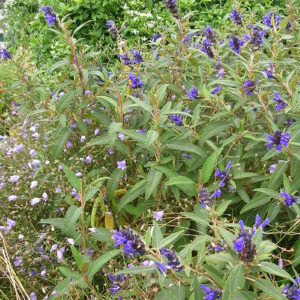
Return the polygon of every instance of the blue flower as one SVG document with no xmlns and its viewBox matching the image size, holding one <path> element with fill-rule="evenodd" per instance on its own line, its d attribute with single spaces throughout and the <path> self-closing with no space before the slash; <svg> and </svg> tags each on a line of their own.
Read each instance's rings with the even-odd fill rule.
<svg viewBox="0 0 300 300">
<path fill-rule="evenodd" d="M 58 24 L 57 17 L 55 12 L 52 7 L 46 6 L 42 6 L 40 10 L 45 13 L 44 17 L 47 22 L 48 22 L 48 26 L 51 26 L 52 24 L 57 26 Z"/>
<path fill-rule="evenodd" d="M 260 49 L 263 43 L 263 36 L 267 35 L 266 34 L 266 33 L 265 29 L 264 29 L 260 31 L 259 27 L 255 26 L 250 26 L 250 27 L 252 30 L 252 35 L 250 36 L 245 36 L 245 39 L 249 39 L 250 37 L 250 46 L 252 50 L 252 51 L 256 51 Z"/>
<path fill-rule="evenodd" d="M 247 96 L 249 95 L 253 95 L 254 93 L 255 87 L 256 89 L 257 80 L 254 81 L 254 80 L 247 79 L 242 86 L 243 87 L 245 91 L 245 95 Z"/>
<path fill-rule="evenodd" d="M 177 0 L 165 0 L 164 3 L 166 6 L 170 11 L 174 17 L 178 19 L 179 17 L 179 13 L 177 5 Z"/>
<path fill-rule="evenodd" d="M 130 72 L 128 76 L 129 80 L 130 86 L 131 89 L 135 89 L 142 88 L 144 84 L 144 82 L 141 82 L 140 78 L 136 76 L 131 74 Z"/>
<path fill-rule="evenodd" d="M 251 236 L 253 236 L 256 230 L 260 227 L 262 228 L 262 232 L 266 226 L 269 225 L 269 220 L 268 218 L 263 221 L 262 223 L 261 218 L 257 213 L 256 217 L 256 221 L 254 226 L 251 232 Z"/>
<path fill-rule="evenodd" d="M 183 125 L 182 120 L 183 120 L 183 116 L 180 116 L 175 114 L 171 114 L 170 116 L 169 114 L 170 120 L 171 122 L 176 123 L 177 126 L 181 126 Z"/>
<path fill-rule="evenodd" d="M 189 99 L 198 99 L 198 91 L 194 85 L 188 92 L 186 95 Z"/>
<path fill-rule="evenodd" d="M 204 32 L 204 35 L 209 42 L 211 43 L 215 43 L 217 41 L 217 37 L 215 33 L 211 28 L 209 25 L 205 28 L 203 28 Z"/>
<path fill-rule="evenodd" d="M 281 293 L 286 296 L 287 299 L 292 300 L 299 300 L 300 298 L 300 280 L 298 276 L 295 280 L 295 282 L 290 288 L 290 285 L 288 284 L 282 289 Z"/>
<path fill-rule="evenodd" d="M 209 58 L 213 58 L 214 56 L 214 54 L 211 47 L 212 46 L 212 42 L 210 40 L 206 39 L 204 39 L 202 43 L 202 46 L 201 51 L 205 53 L 206 53 Z"/>
<path fill-rule="evenodd" d="M 238 25 L 242 25 L 242 14 L 237 10 L 232 10 L 229 15 L 231 20 L 236 24 Z"/>
<path fill-rule="evenodd" d="M 175 250 L 169 250 L 163 247 L 160 249 L 162 254 L 166 257 L 168 261 L 167 265 L 173 269 L 174 270 L 180 272 L 183 268 L 184 267 L 180 265 L 180 261 L 177 255 Z"/>
<path fill-rule="evenodd" d="M 4 60 L 11 59 L 12 57 L 12 53 L 7 50 L 8 49 L 3 48 L 1 49 L 0 50 L 0 58 L 3 58 Z"/>
<path fill-rule="evenodd" d="M 284 203 L 284 205 L 286 205 L 290 207 L 294 204 L 292 203 L 296 203 L 298 202 L 298 198 L 295 196 L 290 195 L 286 192 L 284 188 L 283 189 L 280 195 L 280 196 L 285 198 Z"/>
<path fill-rule="evenodd" d="M 127 53 L 121 53 L 123 54 L 119 54 L 119 56 L 123 62 L 124 65 L 131 65 L 131 60 Z"/>
<path fill-rule="evenodd" d="M 235 36 L 230 36 L 229 39 L 229 45 L 232 50 L 238 54 L 240 53 L 240 48 L 244 45 L 244 41 Z"/>
<path fill-rule="evenodd" d="M 132 52 L 133 58 L 131 62 L 133 64 L 137 64 L 142 62 L 143 60 L 141 52 L 138 50 L 130 50 L 131 54 Z"/>
<path fill-rule="evenodd" d="M 212 288 L 208 287 L 203 284 L 200 284 L 201 287 L 204 292 L 206 293 L 205 300 L 212 300 L 219 299 L 221 296 L 221 291 L 220 289 Z"/>
<path fill-rule="evenodd" d="M 154 34 L 150 40 L 151 42 L 155 42 L 160 38 L 162 37 L 161 33 L 156 33 L 158 34 Z"/>
<path fill-rule="evenodd" d="M 145 248 L 145 244 L 143 243 L 138 235 L 133 233 L 133 231 L 128 227 L 125 229 L 115 230 L 114 234 L 112 237 L 113 240 L 115 240 L 115 247 L 120 246 L 124 246 L 123 250 L 128 258 L 131 254 L 134 256 L 138 254 L 143 256 L 146 252 Z"/>
<path fill-rule="evenodd" d="M 120 291 L 122 288 L 126 283 L 129 276 L 127 274 L 126 278 L 123 274 L 120 274 L 116 276 L 110 273 L 108 276 L 111 282 L 111 286 L 109 290 L 112 295 Z"/>
<path fill-rule="evenodd" d="M 211 93 L 211 94 L 215 94 L 219 95 L 221 94 L 217 92 L 221 91 L 219 90 L 222 89 L 222 85 L 219 85 L 214 89 L 213 90 Z"/>
<path fill-rule="evenodd" d="M 276 150 L 279 151 L 283 150 L 282 149 L 282 146 L 287 147 L 290 139 L 290 135 L 289 132 L 283 133 L 281 132 L 283 131 L 276 130 L 274 133 L 274 135 L 266 134 L 266 139 L 268 143 L 266 145 L 269 151 L 274 144 Z"/>
<path fill-rule="evenodd" d="M 271 28 L 273 28 L 272 21 L 271 22 L 273 15 L 274 17 L 274 21 L 275 27 L 278 27 L 281 19 L 281 16 L 275 14 L 274 11 L 270 10 L 268 14 L 264 14 L 263 19 L 265 25 Z"/>
<path fill-rule="evenodd" d="M 207 188 L 201 188 L 199 192 L 199 199 L 200 203 L 205 210 L 206 208 L 206 206 L 211 207 L 214 205 L 214 200 L 220 197 L 221 197 L 221 191 L 222 190 L 218 189 L 212 194 L 209 193 Z"/>
<path fill-rule="evenodd" d="M 274 101 L 277 102 L 276 109 L 277 112 L 281 109 L 285 108 L 287 105 L 284 100 L 283 100 L 278 92 L 279 91 L 274 91 L 273 98 Z"/>
<path fill-rule="evenodd" d="M 219 185 L 220 187 L 224 187 L 226 185 L 230 182 L 230 177 L 229 170 L 231 167 L 231 161 L 229 161 L 224 171 L 220 171 L 218 167 L 214 175 L 220 179 L 220 183 Z"/>
<path fill-rule="evenodd" d="M 112 33 L 116 36 L 118 35 L 118 30 L 114 21 L 110 20 L 108 20 L 107 19 L 106 24 L 108 31 Z"/>
<path fill-rule="evenodd" d="M 167 268 L 168 267 L 163 264 L 157 262 L 156 265 L 161 274 L 163 274 L 165 276 L 166 275 L 165 272 Z"/>
</svg>

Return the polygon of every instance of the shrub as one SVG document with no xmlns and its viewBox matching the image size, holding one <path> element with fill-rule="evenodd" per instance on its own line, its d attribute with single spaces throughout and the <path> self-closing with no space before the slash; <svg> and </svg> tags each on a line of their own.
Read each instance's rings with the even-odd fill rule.
<svg viewBox="0 0 300 300">
<path fill-rule="evenodd" d="M 45 70 L 39 70 L 19 53 L 2 63 L 14 66 L 16 79 L 10 89 L 15 88 L 20 100 L 7 112 L 5 121 L 10 129 L 9 136 L 2 137 L 1 176 L 1 239 L 4 245 L 2 254 L 7 269 L 6 282 L 14 283 L 14 294 L 37 296 L 81 298 L 86 297 L 136 299 L 291 299 L 299 296 L 296 267 L 299 263 L 299 200 L 299 106 L 298 57 L 296 11 L 291 0 L 285 15 L 267 11 L 262 19 L 255 19 L 244 12 L 232 11 L 225 27 L 215 28 L 208 26 L 197 28 L 177 9 L 176 1 L 166 0 L 166 12 L 173 15 L 174 25 L 147 41 L 143 46 L 130 48 L 122 38 L 119 27 L 111 20 L 107 23 L 108 31 L 118 47 L 119 60 L 113 65 L 100 60 L 101 53 L 93 51 L 74 37 L 81 27 L 72 30 L 68 17 L 60 19 L 52 8 L 43 7 L 43 17 L 66 46 L 67 55 Z M 2 292 L 12 295 L 8 284 Z"/>
</svg>

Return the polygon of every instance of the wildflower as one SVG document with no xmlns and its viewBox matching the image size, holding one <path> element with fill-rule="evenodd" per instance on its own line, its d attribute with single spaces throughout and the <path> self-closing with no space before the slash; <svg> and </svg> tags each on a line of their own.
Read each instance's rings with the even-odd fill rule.
<svg viewBox="0 0 300 300">
<path fill-rule="evenodd" d="M 30 296 L 30 300 L 37 300 L 37 297 L 35 293 L 33 292 L 28 296 Z"/>
<path fill-rule="evenodd" d="M 33 189 L 37 187 L 38 183 L 37 181 L 32 181 L 30 187 L 30 189 Z"/>
<path fill-rule="evenodd" d="M 5 182 L 1 182 L 0 185 L 0 190 L 4 188 L 6 185 L 6 183 Z"/>
<path fill-rule="evenodd" d="M 290 285 L 288 284 L 282 289 L 281 293 L 286 296 L 287 299 L 292 300 L 299 300 L 300 298 L 300 288 L 299 283 L 300 285 L 300 281 L 299 277 L 297 277 L 294 284 L 290 287 Z"/>
<path fill-rule="evenodd" d="M 272 21 L 273 16 L 274 18 L 274 23 L 275 27 L 278 27 L 281 19 L 281 16 L 275 14 L 274 11 L 271 10 L 267 13 L 269 14 L 264 14 L 263 19 L 265 25 L 271 28 L 273 28 Z"/>
<path fill-rule="evenodd" d="M 82 141 L 82 143 L 86 141 L 86 137 L 85 136 L 81 136 L 80 141 L 81 143 Z"/>
<path fill-rule="evenodd" d="M 280 196 L 285 198 L 284 203 L 284 205 L 286 205 L 290 207 L 294 204 L 292 203 L 296 203 L 298 202 L 298 198 L 295 196 L 290 195 L 286 192 L 284 188 L 283 189 L 280 195 Z"/>
<path fill-rule="evenodd" d="M 119 54 L 119 56 L 121 59 L 124 65 L 131 65 L 131 61 L 130 58 L 127 53 L 122 53 L 124 54 Z"/>
<path fill-rule="evenodd" d="M 257 213 L 256 218 L 256 219 L 254 227 L 251 232 L 251 236 L 253 236 L 256 230 L 260 227 L 262 228 L 262 232 L 266 226 L 269 225 L 269 220 L 268 218 L 263 221 L 262 223 L 261 218 Z"/>
<path fill-rule="evenodd" d="M 67 141 L 66 144 L 66 148 L 69 149 L 73 147 L 73 146 L 71 142 L 72 141 Z"/>
<path fill-rule="evenodd" d="M 277 166 L 277 164 L 274 164 L 270 165 L 269 171 L 271 175 L 273 172 L 274 172 Z"/>
<path fill-rule="evenodd" d="M 92 228 L 88 228 L 88 230 L 92 233 L 96 233 L 97 231 L 98 230 L 94 227 Z"/>
<path fill-rule="evenodd" d="M 214 43 L 217 41 L 217 37 L 214 31 L 213 31 L 209 25 L 205 28 L 203 28 L 204 32 L 204 35 L 209 42 Z"/>
<path fill-rule="evenodd" d="M 8 197 L 8 201 L 16 201 L 17 200 L 17 196 L 15 195 L 11 195 L 9 196 Z"/>
<path fill-rule="evenodd" d="M 67 242 L 71 245 L 74 246 L 74 244 L 75 244 L 73 239 L 71 238 L 67 238 Z"/>
<path fill-rule="evenodd" d="M 277 82 L 278 80 L 274 75 L 273 77 L 274 66 L 273 68 L 273 63 L 271 62 L 269 63 L 270 69 L 271 70 L 267 70 L 269 69 L 261 70 L 266 74 L 269 79 L 273 79 L 272 78 L 276 80 Z"/>
<path fill-rule="evenodd" d="M 263 29 L 261 32 L 259 28 L 260 27 L 254 26 L 249 27 L 252 28 L 252 36 L 250 36 L 250 47 L 253 50 L 251 51 L 256 51 L 260 49 L 263 43 L 263 36 L 267 35 L 266 34 L 266 31 Z M 247 38 L 248 40 L 249 36 L 246 36 L 246 40 Z"/>
<path fill-rule="evenodd" d="M 0 58 L 2 57 L 5 61 L 12 58 L 12 53 L 10 53 L 7 49 L 3 48 L 1 49 L 0 50 Z"/>
<path fill-rule="evenodd" d="M 252 235 L 248 232 L 244 230 L 244 224 L 242 220 L 239 221 L 239 222 L 241 229 L 241 231 L 237 237 L 233 242 L 234 246 L 233 248 L 237 251 L 240 259 L 246 263 L 251 262 L 253 261 L 254 257 L 256 254 L 256 245 L 251 241 Z"/>
<path fill-rule="evenodd" d="M 202 289 L 205 293 L 206 294 L 205 298 L 206 300 L 210 300 L 219 299 L 221 296 L 221 291 L 220 289 L 212 288 L 208 287 L 203 284 L 200 284 L 200 285 Z"/>
<path fill-rule="evenodd" d="M 39 203 L 41 200 L 40 198 L 34 198 L 30 200 L 31 207 L 32 206 L 33 206 Z"/>
<path fill-rule="evenodd" d="M 182 122 L 183 116 L 181 116 L 174 114 L 169 115 L 170 119 L 171 117 L 171 122 L 173 122 L 177 124 L 177 126 L 182 126 L 183 124 Z"/>
<path fill-rule="evenodd" d="M 220 69 L 217 76 L 218 78 L 222 78 L 225 74 L 225 70 L 223 68 L 221 69 Z"/>
<path fill-rule="evenodd" d="M 146 254 L 145 245 L 137 234 L 134 234 L 132 230 L 128 227 L 125 229 L 116 230 L 115 229 L 113 237 L 112 235 L 113 240 L 115 240 L 115 245 L 116 247 L 121 245 L 124 246 L 123 250 L 125 253 L 127 257 L 129 257 L 131 253 L 133 256 L 138 255 L 136 254 L 142 255 Z"/>
<path fill-rule="evenodd" d="M 245 91 L 245 95 L 247 96 L 249 95 L 253 95 L 254 93 L 255 87 L 256 89 L 257 80 L 251 80 L 247 79 L 242 86 L 243 87 Z"/>
<path fill-rule="evenodd" d="M 76 174 L 76 177 L 82 177 L 83 174 L 80 172 L 76 172 L 75 176 Z"/>
<path fill-rule="evenodd" d="M 13 263 L 15 267 L 17 267 L 23 265 L 23 259 L 21 257 L 17 256 L 16 257 L 14 263 Z"/>
<path fill-rule="evenodd" d="M 146 130 L 147 129 L 139 129 L 141 130 L 136 130 L 137 132 L 141 134 L 145 134 Z"/>
<path fill-rule="evenodd" d="M 118 36 L 118 30 L 114 21 L 110 20 L 107 20 L 106 23 L 107 29 L 108 27 L 108 32 L 111 32 L 114 36 Z"/>
<path fill-rule="evenodd" d="M 42 270 L 40 274 L 42 276 L 40 277 L 45 277 L 47 272 L 45 269 L 43 270 Z"/>
<path fill-rule="evenodd" d="M 279 151 L 283 150 L 282 149 L 282 146 L 287 147 L 289 142 L 290 138 L 289 132 L 283 133 L 281 132 L 283 131 L 276 130 L 273 136 L 269 134 L 266 135 L 266 140 L 269 141 L 266 145 L 269 151 L 274 144 L 276 150 Z"/>
<path fill-rule="evenodd" d="M 63 254 L 65 250 L 65 247 L 61 247 L 58 251 L 57 249 L 57 262 L 60 263 L 61 262 L 63 258 Z"/>
<path fill-rule="evenodd" d="M 154 34 L 150 40 L 151 42 L 155 42 L 160 38 L 162 37 L 161 33 L 156 33 L 158 34 Z"/>
<path fill-rule="evenodd" d="M 162 218 L 164 214 L 164 213 L 163 209 L 162 211 L 154 212 L 153 214 L 153 218 L 157 221 L 162 221 Z"/>
<path fill-rule="evenodd" d="M 121 141 L 124 141 L 125 137 L 125 134 L 121 133 L 120 134 L 119 132 L 118 137 Z"/>
<path fill-rule="evenodd" d="M 10 230 L 15 226 L 16 226 L 16 222 L 14 220 L 7 218 L 7 229 Z"/>
<path fill-rule="evenodd" d="M 199 200 L 201 204 L 204 209 L 207 207 L 205 206 L 212 207 L 214 204 L 214 200 L 217 198 L 221 197 L 221 191 L 218 189 L 212 194 L 209 193 L 207 188 L 201 188 L 199 192 Z"/>
<path fill-rule="evenodd" d="M 126 277 L 122 274 L 120 274 L 116 276 L 110 273 L 108 276 L 112 284 L 109 290 L 111 294 L 114 294 L 121 290 L 122 286 L 126 286 L 127 278 L 128 280 L 128 274 Z"/>
<path fill-rule="evenodd" d="M 52 7 L 46 6 L 47 7 L 43 6 L 42 6 L 40 10 L 45 13 L 44 19 L 48 22 L 48 26 L 51 26 L 53 24 L 57 26 L 58 24 L 57 17 L 55 12 Z"/>
<path fill-rule="evenodd" d="M 114 153 L 114 149 L 110 148 L 108 148 L 107 152 L 109 156 L 112 156 Z"/>
<path fill-rule="evenodd" d="M 214 175 L 220 179 L 220 183 L 219 185 L 220 187 L 224 187 L 226 185 L 230 182 L 230 177 L 229 170 L 231 167 L 231 161 L 229 161 L 224 171 L 220 171 L 218 167 Z"/>
<path fill-rule="evenodd" d="M 12 177 L 11 175 L 8 181 L 12 183 L 17 183 L 19 181 L 20 177 L 19 175 L 13 175 Z"/>
<path fill-rule="evenodd" d="M 92 157 L 90 155 L 86 157 L 85 160 L 86 163 L 91 164 L 92 160 Z"/>
<path fill-rule="evenodd" d="M 117 168 L 122 170 L 126 169 L 126 160 L 122 160 L 124 161 L 117 161 Z"/>
<path fill-rule="evenodd" d="M 229 15 L 231 20 L 236 24 L 238 25 L 242 25 L 242 14 L 237 10 L 232 10 Z"/>
<path fill-rule="evenodd" d="M 180 261 L 177 255 L 175 250 L 169 250 L 163 247 L 160 250 L 162 254 L 166 257 L 168 261 L 167 265 L 173 269 L 174 270 L 179 272 L 184 268 L 182 267 L 184 266 L 180 265 Z"/>
<path fill-rule="evenodd" d="M 273 98 L 273 102 L 274 100 L 277 104 L 276 107 L 276 111 L 279 112 L 279 110 L 286 107 L 287 105 L 285 101 L 283 100 L 278 92 L 279 91 L 274 91 Z"/>
<path fill-rule="evenodd" d="M 132 64 L 137 64 L 142 62 L 143 60 L 142 56 L 140 51 L 136 50 L 130 50 L 131 54 L 132 52 L 133 57 Z"/>
<path fill-rule="evenodd" d="M 186 95 L 189 99 L 197 99 L 198 97 L 198 91 L 194 85 L 188 92 Z"/>
<path fill-rule="evenodd" d="M 157 262 L 156 264 L 157 268 L 161 274 L 164 274 L 162 275 L 166 276 L 166 273 L 165 272 L 167 268 L 168 267 L 163 264 Z"/>
<path fill-rule="evenodd" d="M 211 93 L 212 94 L 214 94 L 221 95 L 217 92 L 221 91 L 219 90 L 222 89 L 222 85 L 218 85 Z"/>
<path fill-rule="evenodd" d="M 142 88 L 144 84 L 144 82 L 141 82 L 139 77 L 136 76 L 131 74 L 130 72 L 128 76 L 129 80 L 130 86 L 131 89 L 135 89 Z"/>
<path fill-rule="evenodd" d="M 57 244 L 53 244 L 50 250 L 50 252 L 52 252 L 56 250 L 57 248 Z"/>
<path fill-rule="evenodd" d="M 244 41 L 235 36 L 230 36 L 229 39 L 229 45 L 232 50 L 236 53 L 239 54 L 240 52 L 240 48 L 244 45 Z"/>
<path fill-rule="evenodd" d="M 191 157 L 191 155 L 184 153 L 183 156 L 188 159 L 192 158 Z"/>
<path fill-rule="evenodd" d="M 210 40 L 206 39 L 204 39 L 202 43 L 202 46 L 201 51 L 205 53 L 206 53 L 209 58 L 213 58 L 214 56 L 214 54 L 211 48 L 212 44 Z"/>
<path fill-rule="evenodd" d="M 177 0 L 164 0 L 164 3 L 166 6 L 170 11 L 175 18 L 179 19 L 179 13 L 177 5 Z"/>
</svg>

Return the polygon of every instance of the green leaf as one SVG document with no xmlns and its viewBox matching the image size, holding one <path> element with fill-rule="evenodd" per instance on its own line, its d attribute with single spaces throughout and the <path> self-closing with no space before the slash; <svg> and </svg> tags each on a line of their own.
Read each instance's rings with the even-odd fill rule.
<svg viewBox="0 0 300 300">
<path fill-rule="evenodd" d="M 66 59 L 62 59 L 64 60 L 61 60 L 52 65 L 48 70 L 49 75 L 51 73 L 55 70 L 61 67 L 65 66 L 69 64 L 69 61 Z"/>
<path fill-rule="evenodd" d="M 69 138 L 70 134 L 71 133 L 67 127 L 65 127 L 59 132 L 58 136 L 57 133 L 54 138 L 55 141 L 53 146 L 53 150 L 52 154 L 54 159 L 56 159 L 60 153 L 63 149 L 65 145 Z"/>
<path fill-rule="evenodd" d="M 222 299 L 225 300 L 232 299 L 236 299 L 237 296 L 239 296 L 240 292 L 243 288 L 245 283 L 244 271 L 244 267 L 243 264 L 238 264 L 240 265 L 235 266 L 230 272 L 228 279 L 226 281 L 223 293 Z"/>
<path fill-rule="evenodd" d="M 66 165 L 62 164 L 63 171 L 64 171 L 67 178 L 69 182 L 72 186 L 74 188 L 79 192 L 81 188 L 81 184 L 79 179 L 78 179 L 73 171 L 69 169 Z"/>
<path fill-rule="evenodd" d="M 151 168 L 149 173 L 147 177 L 147 183 L 146 188 L 145 199 L 148 200 L 151 195 L 156 191 L 161 179 L 162 175 L 162 173 L 158 171 L 153 168 Z"/>
<path fill-rule="evenodd" d="M 202 181 L 203 183 L 207 183 L 209 180 L 214 170 L 217 163 L 218 158 L 223 149 L 224 148 L 222 148 L 213 152 L 206 160 L 203 165 L 202 170 Z"/>
<path fill-rule="evenodd" d="M 109 251 L 102 255 L 91 263 L 87 272 L 87 276 L 88 274 L 91 278 L 92 277 L 98 272 L 99 272 L 102 267 L 113 258 L 121 253 L 121 250 L 117 249 L 116 249 Z"/>
<path fill-rule="evenodd" d="M 240 213 L 245 213 L 245 212 L 258 207 L 262 206 L 267 203 L 270 202 L 270 198 L 268 197 L 265 197 L 257 199 L 254 198 L 248 203 L 243 207 Z"/>
<path fill-rule="evenodd" d="M 208 226 L 209 224 L 210 223 L 205 220 L 201 219 L 198 215 L 194 213 L 182 212 L 181 215 L 185 216 L 185 217 L 194 221 L 199 224 Z"/>
<path fill-rule="evenodd" d="M 202 145 L 208 140 L 212 137 L 219 134 L 228 129 L 232 126 L 231 125 L 223 121 L 219 121 L 221 122 L 215 122 L 211 124 L 210 124 L 199 133 L 199 134 L 201 137 L 200 141 L 200 145 Z"/>
<path fill-rule="evenodd" d="M 259 192 L 260 192 L 269 196 L 275 199 L 280 199 L 280 193 L 274 191 L 274 190 L 266 188 L 257 188 L 253 190 Z"/>
<path fill-rule="evenodd" d="M 150 130 L 147 132 L 145 144 L 146 147 L 150 147 L 157 139 L 159 137 L 159 133 L 156 131 Z"/>
<path fill-rule="evenodd" d="M 156 222 L 155 221 L 153 225 L 152 242 L 152 247 L 156 248 L 160 248 L 160 246 L 163 240 L 163 236 L 161 232 L 160 228 Z"/>
<path fill-rule="evenodd" d="M 158 248 L 164 247 L 170 244 L 180 237 L 184 232 L 186 230 L 183 230 L 173 233 L 162 240 L 159 244 Z"/>
<path fill-rule="evenodd" d="M 111 177 L 108 181 L 106 187 L 106 191 L 107 199 L 110 201 L 112 201 L 114 197 L 114 194 L 116 190 L 119 185 L 121 179 L 124 173 L 124 171 L 120 169 L 116 168 L 111 175 Z"/>
<path fill-rule="evenodd" d="M 228 207 L 232 202 L 231 200 L 226 200 L 228 201 L 223 202 L 219 205 L 217 206 L 216 211 L 216 212 L 218 216 L 222 216 L 224 214 Z"/>
<path fill-rule="evenodd" d="M 97 227 L 95 233 L 90 233 L 96 240 L 106 242 L 108 243 L 111 242 L 112 234 L 108 229 L 101 227 Z"/>
<path fill-rule="evenodd" d="M 272 300 L 286 300 L 286 299 L 281 293 L 270 281 L 270 280 L 259 278 L 253 278 L 255 287 L 261 290 L 271 297 Z"/>
<path fill-rule="evenodd" d="M 145 179 L 140 181 L 134 186 L 122 197 L 118 206 L 118 211 L 119 211 L 127 204 L 133 201 L 138 197 L 145 192 L 146 188 L 146 181 Z"/>
<path fill-rule="evenodd" d="M 124 269 L 115 273 L 115 275 L 124 274 L 129 274 L 133 275 L 147 273 L 151 273 L 155 271 L 156 269 L 156 267 L 154 265 L 153 267 L 147 266 L 135 266 L 131 268 Z"/>
<path fill-rule="evenodd" d="M 111 121 L 112 120 L 108 118 L 107 114 L 103 111 L 99 109 L 97 111 L 97 108 L 94 112 L 95 119 L 105 126 L 108 127 L 110 126 Z"/>
<path fill-rule="evenodd" d="M 206 156 L 205 155 L 205 154 L 201 148 L 191 143 L 185 142 L 187 141 L 177 140 L 169 140 L 165 146 L 166 148 L 174 150 L 178 150 L 180 151 L 193 153 L 202 157 Z"/>
<path fill-rule="evenodd" d="M 188 195 L 192 196 L 195 195 L 197 188 L 197 187 L 196 183 L 189 178 L 184 176 L 177 176 L 169 179 L 165 184 L 165 186 L 173 186 L 173 185 L 177 186 Z"/>
<path fill-rule="evenodd" d="M 79 253 L 75 247 L 73 246 L 71 246 L 71 250 L 74 258 L 76 262 L 77 266 L 80 271 L 82 270 L 82 267 L 83 261 Z"/>
<path fill-rule="evenodd" d="M 261 270 L 268 273 L 285 278 L 289 279 L 289 280 L 293 281 L 293 279 L 291 275 L 282 269 L 277 265 L 273 263 L 269 262 L 261 262 L 259 265 Z"/>
<path fill-rule="evenodd" d="M 43 219 L 38 222 L 41 224 L 48 224 L 52 225 L 56 228 L 62 230 L 64 228 L 65 224 L 65 220 L 61 218 L 50 218 L 46 219 Z"/>
</svg>

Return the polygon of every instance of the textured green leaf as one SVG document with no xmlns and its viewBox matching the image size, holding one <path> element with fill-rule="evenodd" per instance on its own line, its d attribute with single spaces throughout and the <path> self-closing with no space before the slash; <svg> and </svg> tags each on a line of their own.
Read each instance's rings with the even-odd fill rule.
<svg viewBox="0 0 300 300">
<path fill-rule="evenodd" d="M 228 279 L 226 281 L 222 297 L 223 300 L 234 299 L 238 296 L 239 296 L 240 292 L 243 288 L 245 283 L 244 272 L 244 268 L 243 264 L 238 264 L 240 265 L 235 266 L 230 272 Z"/>
<path fill-rule="evenodd" d="M 69 169 L 66 165 L 62 164 L 63 171 L 64 171 L 67 178 L 69 182 L 72 186 L 74 188 L 79 192 L 81 187 L 81 185 L 80 181 L 72 170 Z"/>
</svg>

